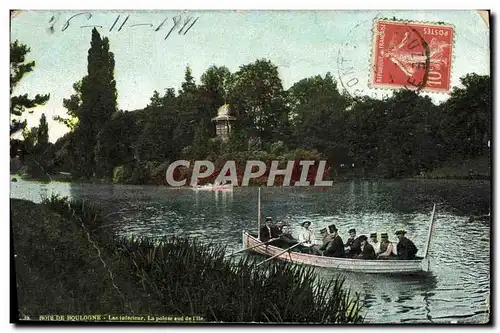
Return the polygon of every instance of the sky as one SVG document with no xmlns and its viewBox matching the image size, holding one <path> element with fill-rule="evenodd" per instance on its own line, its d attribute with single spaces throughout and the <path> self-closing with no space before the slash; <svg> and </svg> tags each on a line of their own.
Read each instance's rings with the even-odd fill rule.
<svg viewBox="0 0 500 333">
<path fill-rule="evenodd" d="M 27 116 L 29 126 L 37 126 L 41 113 L 45 113 L 49 122 L 49 133 L 52 143 L 67 131 L 66 127 L 52 120 L 55 115 L 64 116 L 66 111 L 61 102 L 73 93 L 72 84 L 87 74 L 87 53 L 90 46 L 91 30 L 93 25 L 100 25 L 99 32 L 110 40 L 110 48 L 115 56 L 115 77 L 117 84 L 119 109 L 130 111 L 145 108 L 155 89 L 161 93 L 168 87 L 180 88 L 186 66 L 190 66 L 197 83 L 205 70 L 212 65 L 227 66 L 233 73 L 241 66 L 262 58 L 270 59 L 277 66 L 285 90 L 303 78 L 330 73 L 339 81 L 339 59 L 349 60 L 355 70 L 351 75 L 367 93 L 380 97 L 380 90 L 369 89 L 367 85 L 371 58 L 373 20 L 378 16 L 424 22 L 443 22 L 455 26 L 451 86 L 459 85 L 459 78 L 468 73 L 490 74 L 489 27 L 476 11 L 445 10 L 441 11 L 350 11 L 346 10 L 268 11 L 243 10 L 209 11 L 132 11 L 118 10 L 62 11 L 42 10 L 37 11 L 22 11 L 11 20 L 11 41 L 18 40 L 32 48 L 26 59 L 36 61 L 34 71 L 25 76 L 16 88 L 14 94 L 50 93 L 51 97 L 45 106 L 35 108 L 35 112 Z M 436 104 L 448 99 L 448 95 L 440 93 L 428 93 Z M 165 38 L 174 25 L 173 17 L 180 17 L 180 24 Z M 191 18 L 180 35 L 179 30 L 190 17 Z M 73 16 L 80 13 L 91 13 L 76 16 L 66 23 Z"/>
</svg>

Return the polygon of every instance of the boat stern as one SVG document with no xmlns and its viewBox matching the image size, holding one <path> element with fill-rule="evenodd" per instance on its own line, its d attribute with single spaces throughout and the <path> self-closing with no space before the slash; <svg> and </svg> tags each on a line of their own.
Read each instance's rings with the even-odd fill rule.
<svg viewBox="0 0 500 333">
<path fill-rule="evenodd" d="M 421 263 L 422 271 L 426 272 L 430 272 L 430 258 L 427 256 L 421 260 Z"/>
<path fill-rule="evenodd" d="M 246 231 L 244 229 L 242 232 L 242 242 L 243 248 L 246 248 L 244 249 L 248 248 L 247 239 L 248 239 L 246 235 Z"/>
</svg>

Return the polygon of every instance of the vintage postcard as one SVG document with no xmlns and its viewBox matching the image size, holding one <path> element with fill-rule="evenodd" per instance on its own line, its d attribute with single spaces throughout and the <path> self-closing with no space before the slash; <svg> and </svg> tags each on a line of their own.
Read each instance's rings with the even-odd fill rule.
<svg viewBox="0 0 500 333">
<path fill-rule="evenodd" d="M 12 323 L 102 323 L 185 324 L 216 323 L 423 324 L 491 324 L 491 228 L 492 108 L 489 11 L 469 10 L 279 10 L 88 10 L 12 10 L 10 14 L 10 221 L 12 245 Z"/>
</svg>

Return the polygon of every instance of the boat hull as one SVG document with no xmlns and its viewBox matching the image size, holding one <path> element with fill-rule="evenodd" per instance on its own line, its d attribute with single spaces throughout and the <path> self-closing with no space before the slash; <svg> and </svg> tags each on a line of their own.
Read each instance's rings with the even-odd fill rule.
<svg viewBox="0 0 500 333">
<path fill-rule="evenodd" d="M 408 260 L 369 260 L 342 258 L 337 258 L 324 256 L 320 256 L 302 253 L 292 251 L 288 251 L 275 258 L 277 259 L 297 263 L 346 271 L 369 273 L 398 274 L 412 274 L 426 272 L 430 269 L 428 259 Z M 270 245 L 261 245 L 248 250 L 260 254 L 270 257 L 277 255 L 285 249 Z M 244 248 L 250 248 L 261 243 L 258 239 L 252 236 L 247 232 L 243 230 L 243 244 Z"/>
</svg>

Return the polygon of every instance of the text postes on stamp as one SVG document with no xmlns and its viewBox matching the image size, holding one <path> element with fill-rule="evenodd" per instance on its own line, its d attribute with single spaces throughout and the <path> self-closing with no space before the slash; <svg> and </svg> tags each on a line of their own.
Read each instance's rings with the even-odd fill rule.
<svg viewBox="0 0 500 333">
<path fill-rule="evenodd" d="M 454 30 L 452 25 L 422 23 L 405 21 L 397 21 L 380 19 L 375 21 L 373 36 L 371 75 L 369 85 L 373 88 L 390 88 L 394 89 L 403 88 L 433 92 L 449 92 L 450 88 Z"/>
</svg>

